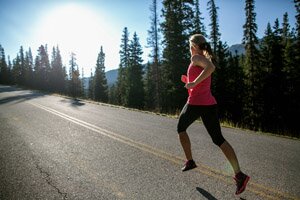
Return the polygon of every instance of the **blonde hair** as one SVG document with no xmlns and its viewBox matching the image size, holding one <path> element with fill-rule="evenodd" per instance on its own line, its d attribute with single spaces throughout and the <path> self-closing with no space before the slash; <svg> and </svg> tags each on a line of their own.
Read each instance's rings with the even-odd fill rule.
<svg viewBox="0 0 300 200">
<path fill-rule="evenodd" d="M 214 61 L 214 57 L 210 44 L 206 41 L 205 37 L 201 34 L 193 34 L 189 39 L 190 45 L 194 46 L 195 47 L 204 52 L 204 56 L 208 58 L 209 60 Z"/>
</svg>

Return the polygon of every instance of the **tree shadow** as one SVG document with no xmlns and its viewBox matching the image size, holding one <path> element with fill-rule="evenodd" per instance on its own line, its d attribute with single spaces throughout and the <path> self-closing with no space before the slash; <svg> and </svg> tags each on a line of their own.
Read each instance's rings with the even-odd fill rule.
<svg viewBox="0 0 300 200">
<path fill-rule="evenodd" d="M 22 90 L 11 86 L 4 85 L 0 85 L 0 93 L 9 92 L 19 91 Z"/>
<path fill-rule="evenodd" d="M 0 105 L 14 102 L 14 104 L 21 103 L 25 101 L 27 101 L 35 98 L 39 98 L 45 95 L 46 94 L 38 93 L 30 93 L 28 94 L 24 94 L 13 96 L 8 97 L 1 99 L 0 100 Z"/>
<path fill-rule="evenodd" d="M 196 187 L 197 191 L 201 193 L 203 196 L 209 200 L 217 200 L 215 197 L 205 190 L 199 187 Z"/>
<path fill-rule="evenodd" d="M 76 107 L 85 105 L 85 104 L 82 100 L 75 98 L 68 98 L 61 100 L 61 102 L 66 103 L 68 103 L 72 105 L 70 106 Z"/>
<path fill-rule="evenodd" d="M 81 101 L 81 100 L 74 98 L 75 99 L 71 99 L 71 105 L 74 106 L 82 106 L 86 104 Z"/>
</svg>

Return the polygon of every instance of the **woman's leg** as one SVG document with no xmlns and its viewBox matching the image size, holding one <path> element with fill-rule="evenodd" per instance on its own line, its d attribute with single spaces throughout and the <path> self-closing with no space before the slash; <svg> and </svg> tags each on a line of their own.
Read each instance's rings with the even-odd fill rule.
<svg viewBox="0 0 300 200">
<path fill-rule="evenodd" d="M 203 107 L 203 111 L 201 115 L 202 120 L 204 124 L 214 143 L 215 144 L 219 146 L 230 163 L 232 167 L 235 174 L 234 179 L 236 182 L 236 190 L 235 194 L 237 195 L 241 193 L 245 190 L 247 184 L 250 178 L 249 176 L 241 172 L 239 165 L 238 160 L 234 151 L 230 144 L 225 140 L 222 134 L 220 125 L 217 113 L 217 109 L 216 106 L 209 106 L 207 107 Z"/>
<path fill-rule="evenodd" d="M 186 158 L 187 161 L 192 161 L 192 166 L 196 166 L 193 160 L 191 148 L 191 143 L 188 135 L 186 131 L 189 126 L 198 118 L 200 117 L 199 112 L 198 114 L 197 106 L 194 106 L 186 104 L 182 110 L 179 118 L 177 127 L 177 131 L 179 135 L 179 139 L 182 147 L 184 151 Z M 185 171 L 185 169 L 182 170 Z"/>
<path fill-rule="evenodd" d="M 227 159 L 230 163 L 233 169 L 235 174 L 238 174 L 240 172 L 240 168 L 238 160 L 234 150 L 230 144 L 226 141 L 220 146 L 220 147 L 222 151 L 226 157 Z"/>
<path fill-rule="evenodd" d="M 179 138 L 180 142 L 185 154 L 187 160 L 193 160 L 191 149 L 191 144 L 188 134 L 184 131 L 185 132 L 180 132 L 179 134 Z"/>
<path fill-rule="evenodd" d="M 235 153 L 232 147 L 224 138 L 222 134 L 220 125 L 217 112 L 217 106 L 215 105 L 213 106 L 205 106 L 203 107 L 203 111 L 201 117 L 204 124 L 207 130 L 213 141 L 213 143 L 220 147 L 222 151 L 228 160 L 232 167 L 235 174 L 239 173 L 240 169 L 238 161 Z"/>
</svg>

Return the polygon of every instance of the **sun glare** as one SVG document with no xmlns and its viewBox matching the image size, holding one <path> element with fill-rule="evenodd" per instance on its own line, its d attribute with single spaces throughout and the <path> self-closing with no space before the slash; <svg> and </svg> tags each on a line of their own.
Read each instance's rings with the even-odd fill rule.
<svg viewBox="0 0 300 200">
<path fill-rule="evenodd" d="M 72 4 L 68 5 L 62 6 L 51 11 L 44 17 L 40 21 L 40 23 L 37 28 L 37 34 L 34 39 L 42 44 L 48 44 L 48 49 L 58 45 L 62 53 L 63 59 L 69 59 L 70 52 L 74 52 L 77 56 L 77 60 L 85 65 L 93 65 L 91 66 L 80 66 L 83 67 L 93 67 L 96 62 L 96 58 L 101 46 L 107 44 L 109 36 L 106 29 L 109 29 L 100 14 L 89 8 L 76 4 Z M 62 60 L 67 64 L 68 60 Z M 49 54 L 52 52 L 48 50 Z"/>
<path fill-rule="evenodd" d="M 89 10 L 83 7 L 76 5 L 68 5 L 63 7 L 58 8 L 48 14 L 41 22 L 41 27 L 39 27 L 39 32 L 38 39 L 41 41 L 47 41 L 53 43 L 58 43 L 71 48 L 74 47 L 83 45 L 96 38 L 100 31 L 97 27 L 99 27 L 99 18 Z"/>
</svg>

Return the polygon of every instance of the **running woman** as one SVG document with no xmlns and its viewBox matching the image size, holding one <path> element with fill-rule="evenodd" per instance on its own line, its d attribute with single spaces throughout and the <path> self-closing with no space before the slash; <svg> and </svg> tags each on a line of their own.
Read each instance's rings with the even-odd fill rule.
<svg viewBox="0 0 300 200">
<path fill-rule="evenodd" d="M 186 171 L 197 167 L 192 157 L 191 144 L 189 137 L 186 131 L 189 126 L 197 119 L 200 117 L 214 144 L 220 147 L 220 148 L 231 165 L 235 174 L 234 179 L 236 182 L 236 195 L 241 194 L 245 189 L 250 177 L 242 172 L 240 169 L 239 163 L 233 148 L 224 138 L 222 134 L 217 112 L 217 103 L 214 97 L 211 93 L 211 74 L 215 71 L 215 66 L 213 63 L 213 54 L 210 45 L 201 34 L 196 34 L 191 36 L 189 40 L 191 57 L 191 62 L 188 68 L 187 75 L 182 75 L 181 79 L 185 84 L 186 89 L 188 89 L 189 96 L 186 104 L 183 108 L 180 115 L 177 127 L 177 131 L 179 135 L 179 139 L 185 154 L 187 160 L 181 171 Z"/>
</svg>

